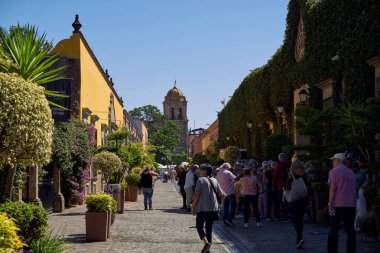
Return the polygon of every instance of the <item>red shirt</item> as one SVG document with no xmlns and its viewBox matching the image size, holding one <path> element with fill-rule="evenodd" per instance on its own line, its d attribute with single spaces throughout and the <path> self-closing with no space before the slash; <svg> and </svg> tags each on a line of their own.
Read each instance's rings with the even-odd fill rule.
<svg viewBox="0 0 380 253">
<path fill-rule="evenodd" d="M 283 189 L 287 179 L 287 175 L 288 169 L 290 166 L 290 164 L 286 161 L 280 161 L 276 166 L 273 174 L 273 178 L 272 187 L 274 187 L 276 189 Z"/>
</svg>

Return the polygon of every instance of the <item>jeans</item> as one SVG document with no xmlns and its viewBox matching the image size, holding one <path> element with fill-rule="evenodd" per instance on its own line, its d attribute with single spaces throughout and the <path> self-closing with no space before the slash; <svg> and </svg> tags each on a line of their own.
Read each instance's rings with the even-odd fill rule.
<svg viewBox="0 0 380 253">
<path fill-rule="evenodd" d="M 142 188 L 142 192 L 144 196 L 144 206 L 147 207 L 152 208 L 152 200 L 153 192 L 153 188 Z"/>
<path fill-rule="evenodd" d="M 308 205 L 308 198 L 306 197 L 302 199 L 289 204 L 292 215 L 292 219 L 293 223 L 296 233 L 296 244 L 298 244 L 301 240 L 303 236 L 303 217 Z"/>
<path fill-rule="evenodd" d="M 236 203 L 236 199 L 235 194 L 232 194 L 225 197 L 223 203 L 223 220 L 226 220 L 232 222 L 235 216 L 235 212 L 237 204 Z"/>
<path fill-rule="evenodd" d="M 213 212 L 207 212 L 203 211 L 205 212 L 198 212 L 196 216 L 196 226 L 199 236 L 201 240 L 206 236 L 207 239 L 210 244 L 212 243 L 212 228 L 214 219 L 213 216 Z M 205 227 L 206 233 L 203 228 L 204 226 L 205 223 Z"/>
<path fill-rule="evenodd" d="M 256 219 L 256 222 L 260 223 L 260 213 L 258 207 L 258 195 L 247 195 L 243 197 L 244 207 L 244 219 L 245 223 L 248 223 L 249 219 L 249 215 L 251 207 L 252 205 Z"/>
<path fill-rule="evenodd" d="M 332 218 L 332 221 L 328 237 L 328 253 L 338 253 L 338 235 L 341 222 L 343 221 L 347 236 L 346 253 L 356 253 L 356 242 L 354 226 L 354 222 L 356 214 L 356 207 L 335 207 L 335 214 Z"/>
</svg>

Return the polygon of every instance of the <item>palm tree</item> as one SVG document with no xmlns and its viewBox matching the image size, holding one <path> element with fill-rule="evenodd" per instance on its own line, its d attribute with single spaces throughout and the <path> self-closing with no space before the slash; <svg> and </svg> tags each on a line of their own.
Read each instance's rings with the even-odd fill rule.
<svg viewBox="0 0 380 253">
<path fill-rule="evenodd" d="M 28 80 L 40 85 L 41 85 L 64 78 L 57 73 L 66 66 L 55 68 L 53 66 L 59 59 L 58 55 L 48 55 L 52 48 L 51 42 L 46 42 L 46 33 L 43 33 L 40 37 L 38 34 L 38 29 L 34 26 L 30 26 L 29 24 L 23 27 L 19 25 L 8 30 L 0 27 L 0 72 L 12 73 L 16 73 L 26 80 Z M 45 90 L 45 96 L 54 96 L 67 97 L 53 91 Z M 48 102 L 55 106 L 62 107 L 50 101 Z"/>
</svg>

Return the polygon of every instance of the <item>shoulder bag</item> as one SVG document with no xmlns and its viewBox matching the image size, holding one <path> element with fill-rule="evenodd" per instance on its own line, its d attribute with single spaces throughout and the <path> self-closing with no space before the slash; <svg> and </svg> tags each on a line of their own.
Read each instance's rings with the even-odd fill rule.
<svg viewBox="0 0 380 253">
<path fill-rule="evenodd" d="M 293 180 L 291 183 L 291 185 L 290 190 L 284 191 L 284 198 L 285 198 L 287 202 L 292 203 L 305 197 L 306 195 L 307 197 L 307 188 L 305 183 L 302 177 L 295 179 L 293 172 L 291 172 L 291 173 Z"/>
<path fill-rule="evenodd" d="M 221 200 L 218 195 L 215 188 L 213 183 L 212 182 L 210 178 L 208 178 L 210 184 L 216 197 L 218 204 L 218 210 L 219 208 L 219 205 L 221 205 Z M 218 221 L 220 219 L 219 216 L 219 210 L 218 211 L 213 211 L 213 219 L 214 221 Z"/>
</svg>

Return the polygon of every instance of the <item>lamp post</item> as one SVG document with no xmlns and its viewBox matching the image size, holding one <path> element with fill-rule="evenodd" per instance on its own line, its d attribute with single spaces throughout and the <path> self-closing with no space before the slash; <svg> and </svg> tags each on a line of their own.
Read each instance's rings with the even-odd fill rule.
<svg viewBox="0 0 380 253">
<path fill-rule="evenodd" d="M 302 105 L 306 105 L 305 104 L 308 98 L 309 93 L 304 88 L 302 89 L 301 90 L 298 95 L 299 95 L 300 101 Z"/>
<path fill-rule="evenodd" d="M 248 152 L 247 150 L 248 156 L 250 156 L 251 152 L 251 136 L 252 128 L 253 124 L 251 120 L 247 122 L 248 136 Z"/>
<path fill-rule="evenodd" d="M 281 133 L 283 133 L 283 120 L 282 115 L 284 111 L 284 104 L 281 102 L 280 102 L 276 105 L 277 113 L 279 116 L 279 118 L 281 126 Z"/>
</svg>

